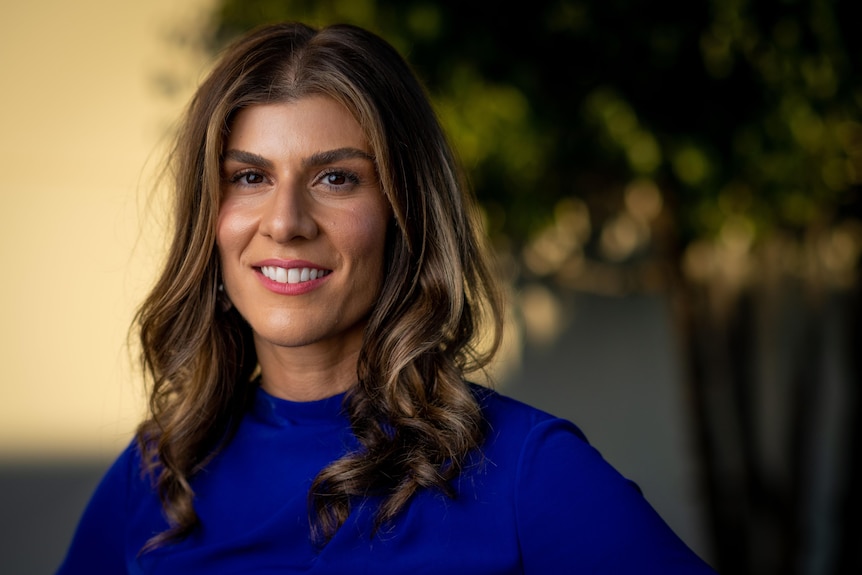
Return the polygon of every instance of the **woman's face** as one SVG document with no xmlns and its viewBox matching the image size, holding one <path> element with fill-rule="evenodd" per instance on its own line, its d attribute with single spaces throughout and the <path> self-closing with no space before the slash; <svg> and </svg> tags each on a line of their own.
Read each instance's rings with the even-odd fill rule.
<svg viewBox="0 0 862 575">
<path fill-rule="evenodd" d="M 259 354 L 262 346 L 285 347 L 315 346 L 337 354 L 355 352 L 360 347 L 364 325 L 381 289 L 386 231 L 391 209 L 380 188 L 372 152 L 359 124 L 342 104 L 324 96 L 308 96 L 293 102 L 259 105 L 242 110 L 236 117 L 225 147 L 222 169 L 222 201 L 218 218 L 217 243 L 225 289 L 231 301 L 252 328 Z"/>
</svg>

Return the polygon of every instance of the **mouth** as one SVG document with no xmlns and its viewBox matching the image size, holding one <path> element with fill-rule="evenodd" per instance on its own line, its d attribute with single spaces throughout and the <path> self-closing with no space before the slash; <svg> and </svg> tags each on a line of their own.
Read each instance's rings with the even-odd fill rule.
<svg viewBox="0 0 862 575">
<path fill-rule="evenodd" d="M 287 284 L 298 284 L 318 279 L 330 274 L 332 270 L 305 267 L 301 268 L 286 268 L 275 266 L 262 266 L 259 268 L 263 276 L 278 283 Z"/>
</svg>

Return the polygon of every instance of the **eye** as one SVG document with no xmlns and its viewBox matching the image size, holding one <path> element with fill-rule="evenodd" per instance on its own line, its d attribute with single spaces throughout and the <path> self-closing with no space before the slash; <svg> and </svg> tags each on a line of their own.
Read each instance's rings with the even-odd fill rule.
<svg viewBox="0 0 862 575">
<path fill-rule="evenodd" d="M 252 170 L 247 170 L 236 173 L 229 180 L 231 184 L 248 185 L 257 185 L 265 182 L 265 178 L 263 174 Z"/>
<path fill-rule="evenodd" d="M 348 189 L 360 183 L 360 179 L 355 173 L 341 169 L 332 169 L 324 172 L 318 179 L 319 183 L 327 187 L 337 190 L 341 190 Z"/>
<path fill-rule="evenodd" d="M 324 182 L 330 185 L 338 186 L 346 183 L 347 179 L 344 174 L 338 173 L 329 173 L 324 176 Z"/>
</svg>

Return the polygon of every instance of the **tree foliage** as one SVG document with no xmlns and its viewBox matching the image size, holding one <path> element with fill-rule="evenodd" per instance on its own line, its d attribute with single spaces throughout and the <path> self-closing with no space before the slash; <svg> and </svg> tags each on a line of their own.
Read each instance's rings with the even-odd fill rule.
<svg viewBox="0 0 862 575">
<path fill-rule="evenodd" d="M 212 48 L 262 22 L 296 18 L 318 24 L 346 21 L 369 27 L 393 42 L 412 63 L 428 85 L 440 115 L 466 165 L 488 215 L 491 232 L 520 246 L 554 219 L 555 208 L 572 198 L 586 201 L 597 221 L 619 204 L 621 191 L 633 180 L 654 182 L 674 216 L 681 241 L 717 234 L 729 220 L 759 235 L 779 227 L 797 230 L 830 221 L 856 195 L 862 179 L 862 83 L 859 75 L 861 51 L 854 0 L 712 0 L 708 2 L 535 0 L 528 5 L 484 2 L 367 0 L 222 0 L 217 8 L 211 41 Z"/>
</svg>

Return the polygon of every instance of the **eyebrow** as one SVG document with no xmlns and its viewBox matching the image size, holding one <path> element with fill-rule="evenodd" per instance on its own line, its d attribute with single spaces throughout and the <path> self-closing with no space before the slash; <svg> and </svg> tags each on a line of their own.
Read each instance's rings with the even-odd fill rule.
<svg viewBox="0 0 862 575">
<path fill-rule="evenodd" d="M 253 165 L 260 168 L 271 169 L 274 167 L 273 163 L 267 159 L 257 154 L 240 150 L 230 149 L 224 153 L 223 161 L 232 160 L 241 163 Z"/>
<path fill-rule="evenodd" d="M 375 163 L 375 159 L 373 155 L 359 149 L 351 147 L 345 147 L 316 153 L 303 160 L 303 165 L 307 167 L 323 165 L 336 162 L 347 159 L 363 159 Z"/>
<path fill-rule="evenodd" d="M 373 155 L 359 149 L 351 147 L 344 147 L 331 150 L 324 151 L 313 154 L 302 161 L 303 167 L 310 167 L 323 165 L 332 163 L 347 159 L 352 159 L 357 158 L 367 160 L 373 163 L 376 163 Z M 254 153 L 241 150 L 231 149 L 225 152 L 224 157 L 224 161 L 231 160 L 252 165 L 266 169 L 274 169 L 274 163 L 264 157 Z"/>
</svg>

